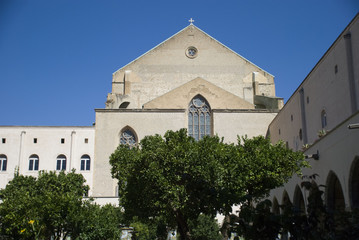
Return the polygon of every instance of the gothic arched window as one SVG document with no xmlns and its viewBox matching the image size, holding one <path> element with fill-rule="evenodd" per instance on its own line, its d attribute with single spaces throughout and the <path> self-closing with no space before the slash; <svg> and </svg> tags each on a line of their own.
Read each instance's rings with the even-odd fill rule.
<svg viewBox="0 0 359 240">
<path fill-rule="evenodd" d="M 132 130 L 128 128 L 127 128 L 121 132 L 120 139 L 120 144 L 127 145 L 130 147 L 130 148 L 135 146 L 137 142 L 137 140 L 136 136 Z"/>
<path fill-rule="evenodd" d="M 188 134 L 197 140 L 201 139 L 206 135 L 211 135 L 211 113 L 209 105 L 205 99 L 202 96 L 198 95 L 192 99 L 189 105 L 188 120 Z"/>
</svg>

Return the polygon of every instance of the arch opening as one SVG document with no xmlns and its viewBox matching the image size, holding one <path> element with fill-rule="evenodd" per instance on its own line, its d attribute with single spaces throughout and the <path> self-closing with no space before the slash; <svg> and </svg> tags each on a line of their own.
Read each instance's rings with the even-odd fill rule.
<svg viewBox="0 0 359 240">
<path fill-rule="evenodd" d="M 352 209 L 359 208 L 359 157 L 356 157 L 352 164 L 350 173 L 349 182 L 349 190 L 351 206 Z"/>
<path fill-rule="evenodd" d="M 293 201 L 295 207 L 301 214 L 305 214 L 306 212 L 304 198 L 301 190 L 299 186 L 297 185 L 295 189 Z"/>
<path fill-rule="evenodd" d="M 345 202 L 343 193 L 340 181 L 339 180 L 335 173 L 331 171 L 328 176 L 327 181 L 326 200 L 328 208 L 332 210 L 344 210 L 345 208 Z"/>
</svg>

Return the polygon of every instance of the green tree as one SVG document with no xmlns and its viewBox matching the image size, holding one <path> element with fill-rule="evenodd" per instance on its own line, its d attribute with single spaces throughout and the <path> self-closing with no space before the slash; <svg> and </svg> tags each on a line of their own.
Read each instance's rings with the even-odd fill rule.
<svg viewBox="0 0 359 240">
<path fill-rule="evenodd" d="M 282 144 L 272 145 L 267 139 L 260 137 L 238 140 L 238 145 L 226 144 L 216 136 L 212 137 L 207 136 L 198 142 L 188 135 L 184 128 L 176 132 L 168 131 L 162 138 L 160 135 L 148 136 L 142 139 L 138 147 L 130 148 L 121 144 L 109 159 L 112 166 L 112 176 L 118 180 L 119 186 L 120 204 L 125 208 L 125 217 L 131 219 L 135 216 L 145 221 L 161 218 L 165 219 L 168 227 L 176 228 L 182 239 L 191 239 L 191 230 L 188 224 L 190 220 L 195 221 L 201 213 L 213 216 L 218 212 L 225 214 L 232 212 L 232 205 L 241 204 L 248 199 L 248 194 L 257 198 L 267 195 L 270 189 L 280 186 L 288 180 L 295 172 L 299 173 L 301 167 L 305 166 L 302 154 L 293 152 L 285 148 Z"/>
<path fill-rule="evenodd" d="M 195 221 L 191 220 L 189 222 L 189 227 L 191 230 L 192 239 L 195 240 L 221 240 L 222 238 L 218 224 L 216 219 L 212 216 L 205 215 L 201 213 Z"/>
<path fill-rule="evenodd" d="M 5 189 L 0 190 L 0 197 L 2 201 L 0 205 L 1 227 L 1 233 L 14 239 L 37 239 L 42 238 L 48 239 L 52 237 L 56 239 L 70 235 L 75 231 L 76 224 L 74 221 L 81 213 L 83 202 L 83 196 L 88 190 L 88 186 L 84 185 L 85 180 L 81 174 L 76 174 L 74 171 L 67 174 L 63 172 L 58 173 L 54 172 L 40 172 L 38 178 L 16 174 L 13 180 L 9 182 Z"/>
<path fill-rule="evenodd" d="M 2 201 L 0 205 L 0 239 L 56 239 L 65 238 L 70 235 L 72 239 L 90 240 L 91 239 L 119 239 L 121 235 L 120 224 L 123 218 L 120 208 L 110 205 L 100 206 L 92 202 L 92 200 L 84 200 L 83 197 L 87 192 L 89 188 L 85 184 L 85 180 L 81 174 L 77 174 L 73 171 L 69 173 L 61 172 L 40 172 L 38 178 L 16 174 L 13 180 L 8 183 L 5 189 L 0 190 L 0 197 Z"/>
<path fill-rule="evenodd" d="M 122 213 L 120 208 L 109 204 L 102 206 L 86 201 L 83 206 L 81 213 L 74 222 L 78 225 L 76 228 L 77 232 L 73 233 L 72 239 L 90 240 L 105 239 L 120 239 L 121 235 L 121 231 L 120 224 L 123 220 Z"/>
</svg>

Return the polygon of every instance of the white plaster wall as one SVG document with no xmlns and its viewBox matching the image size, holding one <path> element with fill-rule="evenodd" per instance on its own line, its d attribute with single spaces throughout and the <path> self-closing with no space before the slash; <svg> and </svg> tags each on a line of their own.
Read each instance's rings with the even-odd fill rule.
<svg viewBox="0 0 359 240">
<path fill-rule="evenodd" d="M 11 126 L 0 126 L 0 140 L 6 137 L 6 144 L 0 143 L 0 154 L 5 154 L 7 157 L 7 172 L 0 171 L 0 188 L 4 188 L 9 180 L 13 178 L 15 168 L 18 167 L 20 174 L 37 176 L 39 171 L 29 171 L 29 158 L 33 153 L 39 156 L 39 170 L 53 171 L 56 170 L 56 157 L 62 154 L 66 156 L 67 162 L 66 171 L 70 171 L 74 168 L 77 173 L 82 173 L 86 180 L 86 184 L 90 186 L 90 192 L 91 194 L 93 181 L 92 176 L 94 157 L 94 135 L 95 131 L 94 127 L 33 127 Z M 92 167 L 90 171 L 80 171 L 80 159 L 83 154 L 89 155 L 92 162 Z M 61 138 L 65 138 L 65 143 L 61 145 Z M 88 144 L 83 140 L 86 138 L 88 139 Z M 34 143 L 34 138 L 37 138 L 37 143 Z"/>
<path fill-rule="evenodd" d="M 289 148 L 296 150 L 300 150 L 304 142 L 299 138 L 299 132 L 302 127 L 301 123 L 300 98 L 299 94 L 295 94 L 291 98 L 282 109 L 278 114 L 274 120 L 270 124 L 269 129 L 272 143 L 275 143 L 281 140 L 288 143 Z"/>
</svg>

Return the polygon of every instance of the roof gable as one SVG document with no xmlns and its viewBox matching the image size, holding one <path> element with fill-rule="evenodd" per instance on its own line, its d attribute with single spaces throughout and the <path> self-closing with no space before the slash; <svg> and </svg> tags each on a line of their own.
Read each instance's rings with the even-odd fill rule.
<svg viewBox="0 0 359 240">
<path fill-rule="evenodd" d="M 235 95 L 199 77 L 157 98 L 144 104 L 143 107 L 145 109 L 187 109 L 188 105 L 192 98 L 197 95 L 201 95 L 207 100 L 210 105 L 212 109 L 254 109 L 254 105 Z"/>
<path fill-rule="evenodd" d="M 122 70 L 124 70 L 131 65 L 138 61 L 142 58 L 149 55 L 155 51 L 162 46 L 167 44 L 170 41 L 178 37 L 187 32 L 197 32 L 202 34 L 208 38 L 210 40 L 216 43 L 227 50 L 243 60 L 244 61 L 254 66 L 259 70 L 264 72 L 269 75 L 273 77 L 273 75 L 264 70 L 253 63 L 239 54 L 228 47 L 205 32 L 193 24 L 189 25 L 173 35 L 154 47 L 127 64 L 119 69 L 115 72 L 113 73 L 114 75 L 118 72 Z"/>
</svg>

